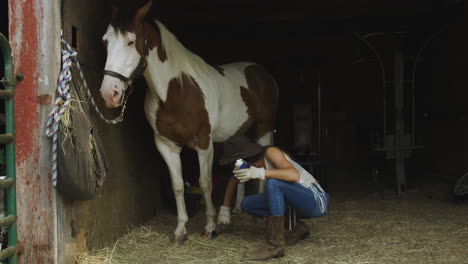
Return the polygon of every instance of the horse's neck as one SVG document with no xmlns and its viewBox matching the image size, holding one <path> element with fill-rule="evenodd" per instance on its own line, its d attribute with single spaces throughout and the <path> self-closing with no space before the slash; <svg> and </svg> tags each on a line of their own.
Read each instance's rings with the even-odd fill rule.
<svg viewBox="0 0 468 264">
<path fill-rule="evenodd" d="M 148 55 L 148 66 L 145 72 L 145 77 L 150 87 L 158 96 L 161 100 L 165 101 L 167 97 L 168 87 L 169 82 L 176 78 L 183 79 L 182 74 L 190 75 L 191 78 L 213 79 L 213 69 L 201 58 L 184 47 L 174 35 L 161 23 L 157 21 L 155 22 L 160 32 L 155 32 L 155 34 L 160 34 L 161 43 L 150 51 Z M 157 56 L 162 54 L 163 52 L 165 56 Z M 179 85 L 185 85 L 182 81 Z"/>
<path fill-rule="evenodd" d="M 176 70 L 171 66 L 169 61 L 161 62 L 158 57 L 157 52 L 157 47 L 149 53 L 148 57 L 148 61 L 147 68 L 144 75 L 149 87 L 161 100 L 165 101 L 167 97 L 168 87 L 169 82 L 173 79 L 179 77 L 181 72 Z"/>
<path fill-rule="evenodd" d="M 172 61 L 173 57 L 169 56 L 167 60 L 163 62 L 159 59 L 157 52 L 157 47 L 149 53 L 147 68 L 144 75 L 149 87 L 161 100 L 166 101 L 168 89 L 168 86 L 171 80 L 177 78 L 181 79 L 183 74 L 194 75 L 194 77 L 209 66 L 201 59 L 194 54 L 188 53 L 189 58 L 182 56 L 176 58 L 177 60 L 176 64 Z M 184 85 L 183 81 L 180 85 Z"/>
</svg>

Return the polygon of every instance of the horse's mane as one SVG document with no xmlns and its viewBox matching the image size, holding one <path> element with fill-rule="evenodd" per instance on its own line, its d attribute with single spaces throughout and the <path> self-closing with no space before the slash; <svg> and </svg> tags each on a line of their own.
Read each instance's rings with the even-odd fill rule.
<svg viewBox="0 0 468 264">
<path fill-rule="evenodd" d="M 211 82 L 212 85 L 219 85 L 216 83 L 212 83 L 219 80 L 217 72 L 200 57 L 189 50 L 178 40 L 174 34 L 167 29 L 165 25 L 158 20 L 153 19 L 157 26 L 161 38 L 162 44 L 168 59 L 167 63 L 169 63 L 172 72 L 177 74 L 183 72 L 192 76 L 199 80 L 202 80 L 206 82 Z M 124 32 L 129 31 L 132 25 L 134 17 L 133 11 L 128 11 L 120 12 L 117 16 L 112 19 L 111 24 L 117 32 L 123 33 Z M 179 78 L 183 77 L 180 74 Z"/>
<path fill-rule="evenodd" d="M 116 31 L 121 33 L 129 31 L 133 21 L 134 15 L 132 12 L 128 12 L 119 11 L 119 13 L 117 16 L 113 17 L 110 24 Z"/>
<path fill-rule="evenodd" d="M 176 73 L 182 72 L 190 74 L 198 79 L 202 79 L 206 81 L 214 81 L 218 78 L 213 78 L 213 75 L 216 74 L 215 70 L 209 65 L 200 57 L 189 50 L 177 39 L 175 35 L 168 30 L 160 21 L 156 20 L 155 21 L 160 30 L 162 45 L 166 52 L 168 58 L 168 62 L 173 72 Z"/>
</svg>

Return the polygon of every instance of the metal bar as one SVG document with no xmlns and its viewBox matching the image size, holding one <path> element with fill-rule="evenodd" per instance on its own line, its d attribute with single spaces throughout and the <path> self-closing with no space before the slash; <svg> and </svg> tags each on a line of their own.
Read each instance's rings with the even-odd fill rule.
<svg viewBox="0 0 468 264">
<path fill-rule="evenodd" d="M 317 111 L 318 119 L 318 144 L 317 155 L 317 159 L 320 160 L 321 148 L 321 111 L 322 107 L 321 102 L 321 80 L 320 71 L 318 74 L 318 89 L 317 93 L 318 107 Z"/>
<path fill-rule="evenodd" d="M 410 145 L 412 146 L 408 146 L 390 147 L 377 148 L 374 150 L 381 151 L 404 151 L 409 150 L 422 149 L 425 147 L 422 145 Z"/>
<path fill-rule="evenodd" d="M 0 180 L 0 188 L 2 189 L 6 189 L 10 188 L 15 185 L 15 180 L 13 179 L 6 179 L 4 180 Z"/>
<path fill-rule="evenodd" d="M 11 48 L 7 39 L 4 35 L 0 33 L 0 46 L 2 50 L 5 64 L 5 79 L 10 81 L 5 85 L 4 90 L 9 91 L 13 94 L 16 83 L 16 77 L 13 72 L 14 69 Z M 6 174 L 7 178 L 16 181 L 16 174 L 15 143 L 6 144 Z M 5 113 L 6 121 L 5 119 L 6 134 L 14 135 L 15 130 L 14 115 L 14 95 L 11 98 L 5 101 Z M 16 191 L 16 187 L 13 186 L 7 190 L 7 215 L 17 217 Z M 8 229 L 8 248 L 16 247 L 18 242 L 17 231 L 17 224 L 13 223 Z M 17 254 L 13 254 L 8 259 L 8 264 L 18 264 L 18 258 Z"/>
<path fill-rule="evenodd" d="M 10 258 L 10 259 L 14 258 L 17 254 L 18 252 L 18 248 L 14 246 L 10 246 L 5 249 L 0 251 L 0 261 L 2 261 L 6 259 L 6 258 Z"/>
<path fill-rule="evenodd" d="M 293 224 L 295 228 L 296 225 L 296 211 L 294 207 L 293 209 L 293 220 L 294 218 Z"/>
<path fill-rule="evenodd" d="M 364 37 L 363 37 L 357 33 L 353 34 L 366 45 L 374 54 L 379 64 L 382 79 L 383 97 L 383 133 L 382 137 L 384 140 L 387 132 L 387 126 L 386 122 L 387 118 L 386 119 L 387 113 L 387 85 L 385 68 L 383 60 L 377 49 L 365 38 L 371 35 L 369 34 Z"/>
<path fill-rule="evenodd" d="M 15 217 L 11 215 L 6 216 L 8 217 L 4 217 L 0 218 L 0 227 L 9 227 L 14 224 L 16 223 L 16 217 Z"/>
<path fill-rule="evenodd" d="M 395 167 L 397 186 L 398 195 L 400 196 L 406 192 L 405 173 L 405 159 L 404 152 L 398 149 L 402 146 L 402 140 L 404 136 L 404 122 L 403 118 L 404 96 L 404 56 L 401 48 L 399 43 L 397 43 L 394 52 L 394 75 L 395 81 L 394 85 L 395 91 L 395 143 L 394 145 L 396 149 L 395 156 Z"/>
<path fill-rule="evenodd" d="M 14 139 L 13 135 L 9 134 L 0 134 L 0 144 L 8 144 L 12 143 Z"/>
</svg>

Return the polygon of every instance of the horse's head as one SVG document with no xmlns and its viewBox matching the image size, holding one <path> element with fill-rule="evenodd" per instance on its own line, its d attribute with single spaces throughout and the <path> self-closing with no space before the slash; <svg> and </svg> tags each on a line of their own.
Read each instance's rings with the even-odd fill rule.
<svg viewBox="0 0 468 264">
<path fill-rule="evenodd" d="M 121 106 L 131 84 L 135 77 L 143 73 L 146 67 L 146 61 L 148 54 L 148 46 L 144 34 L 144 30 L 143 21 L 151 6 L 152 0 L 145 5 L 136 11 L 136 13 L 130 16 L 123 14 L 114 8 L 112 21 L 103 37 L 103 42 L 107 49 L 107 58 L 104 71 L 104 78 L 100 90 L 107 107 L 112 108 Z"/>
</svg>

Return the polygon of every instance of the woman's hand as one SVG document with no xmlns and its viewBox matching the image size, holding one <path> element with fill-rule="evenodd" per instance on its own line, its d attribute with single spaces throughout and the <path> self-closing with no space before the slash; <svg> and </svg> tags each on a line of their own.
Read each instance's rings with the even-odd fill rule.
<svg viewBox="0 0 468 264">
<path fill-rule="evenodd" d="M 237 179 L 242 183 L 246 182 L 252 179 L 259 179 L 264 180 L 265 178 L 265 169 L 263 168 L 258 168 L 254 166 L 252 166 L 249 168 L 238 170 L 234 170 L 233 172 Z"/>
</svg>

